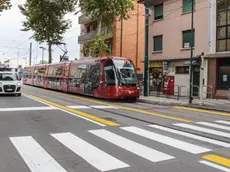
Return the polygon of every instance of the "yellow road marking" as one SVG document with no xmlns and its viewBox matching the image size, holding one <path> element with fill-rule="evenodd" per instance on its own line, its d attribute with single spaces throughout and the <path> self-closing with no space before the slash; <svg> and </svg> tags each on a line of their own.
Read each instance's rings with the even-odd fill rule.
<svg viewBox="0 0 230 172">
<path fill-rule="evenodd" d="M 148 115 L 150 115 L 160 117 L 162 118 L 169 119 L 177 121 L 189 123 L 194 122 L 191 120 L 189 120 L 181 118 L 165 115 L 151 112 L 143 110 L 132 108 L 122 106 L 108 103 L 103 102 L 95 100 L 90 99 L 77 96 L 73 95 L 66 94 L 57 92 L 44 89 L 44 91 L 57 94 L 60 95 L 66 96 L 76 99 L 89 102 L 103 105 L 111 106 L 121 109 L 125 110 L 132 111 L 145 114 Z"/>
<path fill-rule="evenodd" d="M 230 113 L 218 112 L 218 111 L 204 110 L 195 108 L 191 108 L 179 106 L 174 106 L 173 108 L 185 110 L 193 111 L 198 112 L 207 113 L 215 115 L 227 116 L 230 117 Z"/>
<path fill-rule="evenodd" d="M 230 167 L 230 159 L 229 159 L 219 156 L 212 154 L 208 154 L 210 155 L 206 155 L 202 157 L 203 159 L 208 160 L 217 164 L 219 164 L 223 166 Z"/>
<path fill-rule="evenodd" d="M 39 97 L 37 97 L 33 95 L 27 94 L 23 94 L 34 99 L 45 103 L 50 105 L 64 110 L 70 112 L 87 118 L 98 122 L 109 126 L 121 126 L 117 123 L 115 123 L 104 119 L 87 113 L 83 112 L 73 109 L 67 107 L 50 101 L 43 99 Z"/>
</svg>

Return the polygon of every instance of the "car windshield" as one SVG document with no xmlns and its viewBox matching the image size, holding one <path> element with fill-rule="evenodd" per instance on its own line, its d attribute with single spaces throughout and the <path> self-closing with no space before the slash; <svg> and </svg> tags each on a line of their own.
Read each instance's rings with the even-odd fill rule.
<svg viewBox="0 0 230 172">
<path fill-rule="evenodd" d="M 113 60 L 115 66 L 118 73 L 119 79 L 120 84 L 123 85 L 135 86 L 137 83 L 137 79 L 135 69 L 132 62 L 130 60 L 126 60 L 120 59 L 119 60 L 115 59 L 116 60 Z"/>
<path fill-rule="evenodd" d="M 0 81 L 14 81 L 18 80 L 17 74 L 15 73 L 0 73 Z"/>
</svg>

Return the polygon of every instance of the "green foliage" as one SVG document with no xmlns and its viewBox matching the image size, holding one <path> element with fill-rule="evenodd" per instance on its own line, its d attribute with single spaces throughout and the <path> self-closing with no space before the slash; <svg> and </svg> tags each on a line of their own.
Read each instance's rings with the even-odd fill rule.
<svg viewBox="0 0 230 172">
<path fill-rule="evenodd" d="M 116 18 L 120 19 L 118 20 L 124 19 L 128 19 L 128 12 L 133 9 L 134 9 L 134 2 L 135 4 L 136 0 L 78 0 L 79 2 L 79 7 L 80 7 L 82 12 L 87 15 L 97 19 L 102 22 L 102 24 L 106 25 L 108 27 L 112 26 L 113 23 Z"/>
<path fill-rule="evenodd" d="M 110 37 L 111 38 L 112 35 L 111 34 L 105 35 L 101 34 L 97 34 L 94 38 L 92 44 L 90 46 L 90 52 L 93 57 L 103 56 L 107 56 L 110 49 L 109 48 L 108 44 L 106 44 L 106 39 L 107 41 Z"/>
<path fill-rule="evenodd" d="M 29 31 L 29 30 L 33 31 L 33 38 L 40 43 L 46 42 L 48 44 L 49 50 L 49 63 L 53 62 L 52 61 L 52 45 L 59 44 L 59 42 L 63 40 L 63 35 L 66 31 L 71 25 L 71 23 L 69 20 L 65 20 L 64 17 L 67 13 L 73 11 L 75 7 L 76 3 L 76 0 L 27 0 L 25 4 L 23 5 L 19 5 L 19 8 L 22 14 L 26 17 L 26 21 L 23 22 L 23 31 Z"/>
<path fill-rule="evenodd" d="M 0 0 L 0 12 L 3 12 L 1 11 L 7 10 L 11 8 L 11 4 L 10 0 Z"/>
<path fill-rule="evenodd" d="M 86 15 L 98 20 L 98 33 L 94 38 L 89 48 L 89 51 L 86 49 L 84 51 L 85 55 L 88 51 L 92 56 L 104 56 L 108 54 L 109 50 L 109 48 L 107 44 L 106 45 L 106 40 L 112 36 L 110 35 L 104 35 L 102 31 L 102 27 L 107 27 L 111 28 L 115 19 L 119 19 L 120 20 L 129 18 L 129 11 L 133 10 L 136 0 L 77 0 L 82 12 Z"/>
</svg>

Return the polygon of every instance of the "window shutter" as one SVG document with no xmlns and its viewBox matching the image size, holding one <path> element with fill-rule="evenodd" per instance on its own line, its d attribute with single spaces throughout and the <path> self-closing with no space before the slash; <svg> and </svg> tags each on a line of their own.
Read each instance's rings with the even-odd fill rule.
<svg viewBox="0 0 230 172">
<path fill-rule="evenodd" d="M 163 4 L 159 4 L 159 5 L 154 6 L 154 14 L 155 20 L 158 19 L 164 18 L 163 17 Z"/>
<path fill-rule="evenodd" d="M 194 40 L 195 34 L 195 29 L 194 31 L 193 38 L 192 35 L 191 30 L 187 31 L 184 31 L 183 34 L 183 48 L 187 48 L 185 47 L 185 43 L 189 43 L 189 47 L 192 47 L 190 46 L 194 47 L 195 38 Z"/>
<path fill-rule="evenodd" d="M 192 10 L 192 0 L 183 0 L 183 13 L 191 12 Z M 193 0 L 194 8 L 195 10 L 195 0 Z"/>
<path fill-rule="evenodd" d="M 163 47 L 163 36 L 155 36 L 154 39 L 154 51 L 162 51 Z"/>
</svg>

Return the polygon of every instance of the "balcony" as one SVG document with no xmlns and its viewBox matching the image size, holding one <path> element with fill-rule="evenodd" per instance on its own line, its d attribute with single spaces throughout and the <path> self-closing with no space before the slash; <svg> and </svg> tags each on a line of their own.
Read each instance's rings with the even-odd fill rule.
<svg viewBox="0 0 230 172">
<path fill-rule="evenodd" d="M 81 24 L 86 24 L 91 22 L 95 20 L 90 17 L 83 14 L 83 15 L 80 16 L 79 19 L 78 23 Z"/>
<path fill-rule="evenodd" d="M 95 35 L 96 37 L 97 31 L 98 30 L 93 30 L 95 31 L 92 31 L 88 33 L 82 35 L 78 37 L 78 43 L 80 44 L 84 44 L 90 42 L 91 42 L 94 37 Z M 103 30 L 102 28 L 102 33 L 107 34 L 112 33 L 112 30 L 108 28 L 104 28 Z"/>
</svg>

